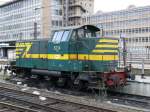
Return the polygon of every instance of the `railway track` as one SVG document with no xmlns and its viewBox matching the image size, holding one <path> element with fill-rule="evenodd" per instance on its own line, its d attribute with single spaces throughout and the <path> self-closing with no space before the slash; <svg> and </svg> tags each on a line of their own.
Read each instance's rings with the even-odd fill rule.
<svg viewBox="0 0 150 112">
<path fill-rule="evenodd" d="M 8 108 L 13 109 L 15 108 L 16 110 L 20 108 L 24 108 L 25 111 L 25 108 L 27 112 L 118 112 L 108 109 L 98 108 L 82 104 L 79 104 L 71 102 L 60 100 L 53 98 L 47 98 L 47 100 L 43 101 L 42 102 L 39 98 L 39 95 L 35 95 L 28 93 L 4 87 L 1 86 L 0 89 L 0 97 L 1 105 L 8 107 Z"/>
<path fill-rule="evenodd" d="M 126 105 L 131 105 L 136 107 L 145 108 L 150 110 L 150 97 L 138 95 L 135 95 L 123 93 L 115 92 L 111 92 L 109 95 L 109 97 L 113 103 L 118 103 Z"/>
<path fill-rule="evenodd" d="M 150 97 L 146 96 L 138 95 L 129 94 L 116 92 L 111 92 L 109 91 L 107 95 L 106 99 L 102 99 L 105 100 L 111 101 L 111 103 L 115 103 L 129 106 L 133 105 L 131 106 L 135 107 L 149 109 L 150 111 Z M 67 94 L 67 90 L 60 90 L 60 92 L 62 92 L 66 94 L 78 95 L 76 96 L 80 95 L 84 97 L 90 98 L 94 98 L 96 96 L 91 93 L 77 92 L 69 91 Z M 97 90 L 97 94 L 98 96 L 98 92 Z"/>
<path fill-rule="evenodd" d="M 2 102 L 0 102 L 0 112 L 39 112 L 41 111 L 37 111 L 32 109 L 26 108 L 28 107 L 18 106 L 13 104 Z"/>
<path fill-rule="evenodd" d="M 62 93 L 60 88 L 60 94 L 58 90 L 58 93 L 57 93 L 49 91 L 41 90 L 34 88 L 30 88 L 30 89 L 23 92 L 22 91 L 23 86 L 20 86 L 12 84 L 4 83 L 0 82 L 0 101 L 3 101 L 4 103 L 8 103 L 12 105 L 15 105 L 19 106 L 36 111 L 45 112 L 51 112 L 51 111 L 48 110 L 53 110 L 52 112 L 146 112 L 150 112 L 150 110 L 148 109 L 144 109 L 136 108 L 136 106 L 131 107 L 132 105 L 130 104 L 135 103 L 134 99 L 131 100 L 130 98 L 131 97 L 126 97 L 126 102 L 120 94 L 120 99 L 117 95 L 107 99 L 112 102 L 110 103 L 112 104 L 106 104 L 95 102 L 94 104 L 90 99 L 88 102 L 88 97 L 85 95 L 88 95 L 83 93 L 85 92 L 79 92 L 69 91 L 69 96 L 66 89 L 63 89 L 63 93 Z M 42 101 L 38 99 L 40 95 L 35 95 L 31 93 L 36 90 L 40 91 L 41 95 L 41 96 L 45 96 L 46 97 L 46 101 Z M 87 100 L 87 101 L 81 101 L 83 100 L 82 97 L 86 98 Z M 141 103 L 138 103 L 137 108 L 138 107 L 138 105 Z M 121 107 L 120 104 L 123 104 Z M 127 107 L 125 106 L 124 105 L 127 105 Z M 124 102 L 125 102 L 127 103 L 125 104 Z M 57 109 L 55 110 L 52 109 Z M 70 96 L 71 94 L 71 98 Z M 81 94 L 81 98 L 80 96 Z M 15 100 L 15 104 L 14 102 Z"/>
</svg>

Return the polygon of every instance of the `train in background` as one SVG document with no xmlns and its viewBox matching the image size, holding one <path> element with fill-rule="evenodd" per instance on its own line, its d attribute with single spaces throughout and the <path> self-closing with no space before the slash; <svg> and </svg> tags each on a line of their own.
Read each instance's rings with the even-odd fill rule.
<svg viewBox="0 0 150 112">
<path fill-rule="evenodd" d="M 84 25 L 84 26 L 72 28 L 71 27 L 57 30 L 55 30 L 51 39 L 45 40 L 36 40 L 18 41 L 16 44 L 16 67 L 15 72 L 18 74 L 23 74 L 27 77 L 31 77 L 31 74 L 36 76 L 41 79 L 47 79 L 50 83 L 54 83 L 61 86 L 68 86 L 72 88 L 76 87 L 80 89 L 92 87 L 99 87 L 102 83 L 107 87 L 117 87 L 125 85 L 127 81 L 128 75 L 130 70 L 124 70 L 118 71 L 119 50 L 118 45 L 120 41 L 116 38 L 100 37 L 99 34 L 100 30 L 98 27 L 91 25 Z"/>
</svg>

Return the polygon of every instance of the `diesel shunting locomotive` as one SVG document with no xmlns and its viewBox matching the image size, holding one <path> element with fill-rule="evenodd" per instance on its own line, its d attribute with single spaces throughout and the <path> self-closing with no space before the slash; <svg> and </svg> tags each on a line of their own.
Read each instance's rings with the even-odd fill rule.
<svg viewBox="0 0 150 112">
<path fill-rule="evenodd" d="M 50 81 L 60 83 L 61 86 L 76 86 L 80 88 L 86 88 L 90 86 L 96 86 L 100 83 L 97 82 L 102 82 L 108 87 L 114 87 L 123 85 L 126 83 L 127 75 L 127 71 L 117 71 L 119 58 L 118 53 L 118 44 L 119 42 L 117 38 L 100 37 L 99 32 L 101 31 L 98 27 L 91 25 L 84 25 L 84 26 L 73 28 L 67 28 L 56 30 L 53 33 L 52 37 L 48 40 L 38 40 L 18 41 L 16 44 L 16 68 L 17 66 L 16 73 L 23 73 L 26 75 L 30 76 L 31 74 L 36 75 L 42 77 L 49 77 Z"/>
</svg>

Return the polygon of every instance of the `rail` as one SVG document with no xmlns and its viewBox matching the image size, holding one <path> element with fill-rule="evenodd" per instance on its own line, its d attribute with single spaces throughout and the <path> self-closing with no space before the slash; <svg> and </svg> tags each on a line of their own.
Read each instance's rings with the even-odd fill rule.
<svg viewBox="0 0 150 112">
<path fill-rule="evenodd" d="M 39 111 L 27 108 L 22 106 L 18 106 L 13 104 L 2 102 L 0 102 L 0 111 L 3 112 L 8 111 L 9 112 L 13 110 L 14 112 L 14 110 L 24 112 L 41 112 Z"/>
<path fill-rule="evenodd" d="M 118 112 L 113 110 L 95 107 L 90 106 L 82 104 L 75 103 L 73 102 L 65 101 L 53 98 L 48 98 L 46 99 L 48 100 L 44 101 L 39 100 L 39 95 L 36 95 L 20 91 L 16 90 L 14 90 L 10 88 L 2 87 L 1 85 L 0 90 L 0 97 L 2 98 L 3 102 L 11 102 L 11 104 L 13 104 L 20 105 L 20 104 L 25 106 L 29 108 L 30 110 L 31 106 L 35 111 L 46 112 L 51 112 L 49 111 L 56 112 L 71 112 L 69 111 L 76 112 L 76 111 L 81 112 L 85 111 L 88 112 Z"/>
</svg>

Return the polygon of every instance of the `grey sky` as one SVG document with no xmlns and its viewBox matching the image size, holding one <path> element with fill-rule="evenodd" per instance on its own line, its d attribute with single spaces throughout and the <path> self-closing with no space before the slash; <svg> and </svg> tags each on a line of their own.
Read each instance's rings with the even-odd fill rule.
<svg viewBox="0 0 150 112">
<path fill-rule="evenodd" d="M 105 12 L 118 10 L 125 9 L 130 5 L 141 6 L 145 6 L 150 5 L 150 0 L 95 0 L 95 12 L 99 10 L 104 11 Z"/>
<path fill-rule="evenodd" d="M 10 1 L 12 0 L 0 0 L 0 3 Z"/>
<path fill-rule="evenodd" d="M 100 10 L 105 12 L 118 10 L 125 9 L 130 5 L 141 6 L 143 6 L 150 5 L 150 0 L 95 0 L 95 11 L 96 13 L 99 9 Z M 0 0 L 0 3 L 9 1 L 11 0 Z"/>
</svg>

